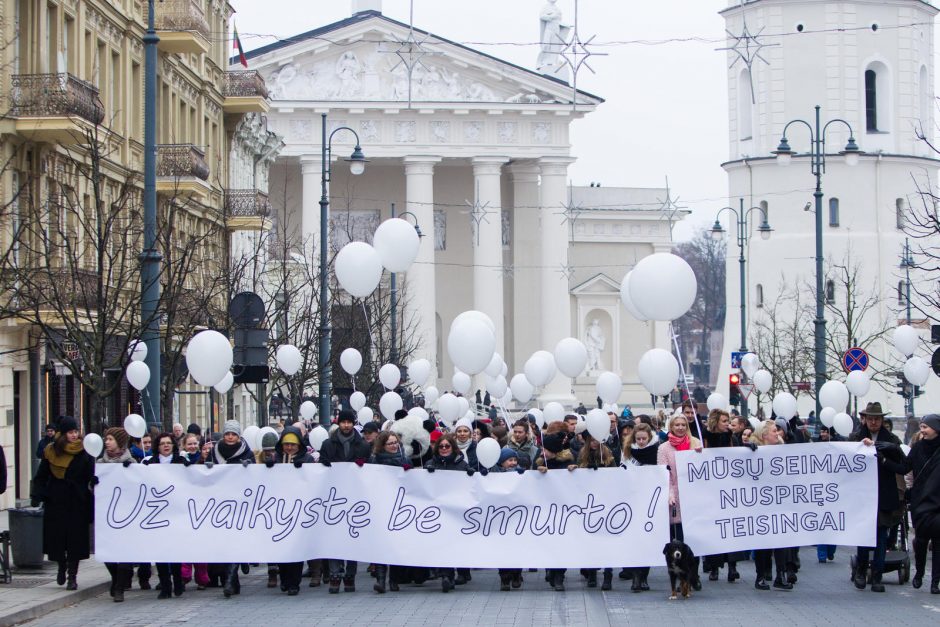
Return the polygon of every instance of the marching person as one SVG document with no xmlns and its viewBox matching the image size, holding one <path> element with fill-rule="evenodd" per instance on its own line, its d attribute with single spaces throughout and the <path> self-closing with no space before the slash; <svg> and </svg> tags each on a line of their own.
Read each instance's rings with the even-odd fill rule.
<svg viewBox="0 0 940 627">
<path fill-rule="evenodd" d="M 122 427 L 112 427 L 105 430 L 104 445 L 103 452 L 97 463 L 120 463 L 126 466 L 137 462 L 128 450 L 129 436 Z M 110 594 L 114 602 L 123 602 L 125 589 L 130 588 L 133 575 L 133 563 L 104 563 L 111 576 Z"/>
<path fill-rule="evenodd" d="M 303 464 L 314 463 L 313 457 L 307 453 L 306 447 L 303 446 L 303 434 L 301 430 L 293 426 L 284 427 L 276 444 L 274 458 L 270 460 L 265 460 L 265 464 L 270 468 L 277 464 L 291 464 L 296 468 L 301 468 Z M 298 595 L 303 573 L 304 561 L 299 562 L 283 563 L 277 564 L 277 571 L 280 577 L 280 584 L 281 590 L 286 592 L 289 597 Z M 265 437 L 272 434 L 266 432 Z"/>
<path fill-rule="evenodd" d="M 731 427 L 732 420 L 730 415 L 727 411 L 720 409 L 714 409 L 709 413 L 703 435 L 706 448 L 724 448 L 736 446 L 738 442 Z M 703 570 L 709 572 L 709 581 L 717 581 L 719 577 L 719 571 L 722 565 L 727 561 L 728 569 L 727 579 L 730 584 L 740 578 L 736 565 L 738 555 L 733 553 L 703 556 Z"/>
<path fill-rule="evenodd" d="M 468 466 L 476 470 L 478 466 L 476 451 L 476 441 L 474 441 L 472 436 L 473 422 L 466 418 L 462 418 L 456 422 L 454 433 L 460 456 L 461 455 Z"/>
<path fill-rule="evenodd" d="M 940 447 L 940 414 L 927 414 L 921 419 L 918 435 L 907 457 L 907 465 L 913 473 L 913 483 L 911 489 L 911 515 L 916 535 L 913 542 L 915 570 L 912 580 L 912 586 L 916 589 L 921 587 L 925 571 L 928 546 L 932 542 L 932 569 L 930 594 L 940 594 L 940 453 L 937 452 Z"/>
<path fill-rule="evenodd" d="M 328 467 L 337 462 L 355 462 L 361 464 L 368 460 L 371 454 L 369 447 L 355 428 L 356 416 L 351 410 L 341 410 L 337 419 L 337 428 L 321 446 L 320 453 L 320 463 Z M 329 593 L 334 594 L 338 593 L 341 580 L 345 592 L 355 592 L 355 578 L 357 570 L 357 562 L 337 559 L 329 559 Z"/>
<path fill-rule="evenodd" d="M 554 421 L 547 426 L 542 439 L 542 457 L 537 458 L 535 466 L 538 471 L 543 474 L 550 470 L 565 469 L 574 463 L 575 459 L 569 447 L 569 431 L 567 425 L 561 421 Z M 566 569 L 546 569 L 546 580 L 555 592 L 561 592 L 565 590 L 564 584 Z"/>
<path fill-rule="evenodd" d="M 425 465 L 425 469 L 430 473 L 442 470 L 463 471 L 472 476 L 474 472 L 469 466 L 459 450 L 457 440 L 453 434 L 443 434 L 435 443 L 432 449 L 434 454 L 429 462 Z M 436 569 L 441 578 L 442 592 L 447 593 L 455 588 L 455 569 L 450 567 Z M 467 438 L 470 439 L 469 427 L 467 427 Z"/>
<path fill-rule="evenodd" d="M 391 431 L 382 431 L 375 439 L 371 455 L 368 463 L 398 467 L 407 468 L 400 450 L 400 440 L 399 435 Z M 397 580 L 389 575 L 389 565 L 383 564 L 376 564 L 374 574 L 376 581 L 373 588 L 376 593 L 384 594 L 386 590 L 386 578 L 388 578 L 388 589 L 394 592 L 400 591 Z"/>
<path fill-rule="evenodd" d="M 171 593 L 177 597 L 182 595 L 185 589 L 183 581 L 180 563 L 157 563 L 156 566 L 160 587 L 158 599 L 171 599 Z M 143 465 L 170 464 L 181 464 L 188 466 L 188 461 L 178 454 L 177 441 L 171 433 L 159 433 L 156 439 L 155 453 L 143 461 Z"/>
<path fill-rule="evenodd" d="M 84 451 L 81 435 L 77 421 L 72 416 L 61 416 L 57 424 L 57 431 L 53 442 L 47 445 L 33 484 L 33 498 L 43 502 L 43 550 L 51 561 L 57 562 L 58 569 L 56 581 L 58 585 L 66 584 L 66 590 L 77 590 L 77 573 L 80 560 L 88 559 L 90 551 L 89 529 L 93 519 L 93 502 L 91 483 L 94 476 L 94 459 Z"/>
<path fill-rule="evenodd" d="M 530 434 L 529 425 L 528 421 L 524 419 L 519 419 L 513 424 L 511 433 L 506 446 L 516 452 L 518 465 L 525 469 L 532 469 L 535 460 L 538 456 L 539 451 L 534 439 Z"/>
<path fill-rule="evenodd" d="M 650 425 L 641 422 L 635 426 L 631 435 L 623 441 L 623 448 L 620 466 L 626 469 L 636 466 L 656 465 L 659 442 L 658 438 Z M 631 569 L 623 568 L 617 578 L 622 579 L 632 578 L 631 590 L 634 592 L 649 591 L 649 586 L 647 581 L 650 567 L 641 567 Z"/>
<path fill-rule="evenodd" d="M 584 443 L 578 455 L 577 464 L 568 465 L 568 470 L 583 469 L 589 468 L 595 470 L 599 468 L 616 467 L 619 462 L 609 449 L 607 442 L 600 442 L 591 436 L 589 432 L 584 431 L 583 435 Z M 597 588 L 597 569 L 590 568 L 588 569 L 581 569 L 581 573 L 587 578 L 587 588 Z M 601 590 L 608 591 L 612 589 L 612 581 L 613 571 L 612 567 L 605 567 L 603 571 L 603 580 Z"/>
<path fill-rule="evenodd" d="M 776 566 L 776 576 L 773 581 L 773 588 L 785 590 L 792 590 L 794 582 L 789 581 L 787 570 L 789 548 L 777 548 L 773 549 L 759 549 L 754 551 L 756 576 L 755 583 L 755 589 L 767 591 L 771 588 L 767 582 L 773 574 L 773 567 Z M 751 436 L 750 441 L 752 452 L 758 446 L 784 444 L 784 439 L 778 424 L 773 420 L 765 420 L 760 424 L 760 428 Z"/>
</svg>

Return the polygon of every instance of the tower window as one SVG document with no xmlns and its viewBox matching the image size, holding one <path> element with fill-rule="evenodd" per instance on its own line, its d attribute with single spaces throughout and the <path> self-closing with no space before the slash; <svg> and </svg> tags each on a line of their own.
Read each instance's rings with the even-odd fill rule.
<svg viewBox="0 0 940 627">
<path fill-rule="evenodd" d="M 839 198 L 829 198 L 829 226 L 834 227 L 839 227 Z"/>
<path fill-rule="evenodd" d="M 877 91 L 877 75 L 875 71 L 870 69 L 865 71 L 865 100 L 866 122 L 866 130 L 869 132 L 878 132 Z"/>
</svg>

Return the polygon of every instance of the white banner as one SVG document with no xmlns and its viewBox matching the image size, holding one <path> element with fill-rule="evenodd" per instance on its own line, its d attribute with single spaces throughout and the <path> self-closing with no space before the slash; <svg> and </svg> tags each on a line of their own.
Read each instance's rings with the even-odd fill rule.
<svg viewBox="0 0 940 627">
<path fill-rule="evenodd" d="M 328 468 L 319 464 L 293 465 L 207 466 L 100 464 L 96 469 L 95 507 L 96 559 L 109 562 L 293 562 L 316 558 L 337 558 L 366 562 L 435 567 L 522 568 L 558 568 L 661 565 L 663 545 L 668 541 L 668 474 L 664 467 L 511 473 L 467 476 L 464 472 L 411 470 L 375 465 L 335 464 Z"/>
<path fill-rule="evenodd" d="M 877 511 L 877 470 L 873 448 L 857 443 L 812 444 L 761 446 L 755 452 L 745 447 L 706 449 L 701 452 L 685 451 L 677 454 L 677 472 L 684 539 L 698 556 L 742 550 L 789 547 L 819 544 L 840 544 L 854 546 L 874 546 Z"/>
</svg>

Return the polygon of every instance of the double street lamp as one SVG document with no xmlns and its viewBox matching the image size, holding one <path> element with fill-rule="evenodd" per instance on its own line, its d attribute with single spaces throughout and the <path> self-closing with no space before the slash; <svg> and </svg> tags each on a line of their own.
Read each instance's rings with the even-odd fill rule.
<svg viewBox="0 0 940 627">
<path fill-rule="evenodd" d="M 328 426 L 332 417 L 331 404 L 332 373 L 330 364 L 331 350 L 331 326 L 329 306 L 328 271 L 329 219 L 329 198 L 328 185 L 330 181 L 331 171 L 332 140 L 337 133 L 344 130 L 352 133 L 356 141 L 355 147 L 350 157 L 346 159 L 351 174 L 357 176 L 363 174 L 367 161 L 361 149 L 358 134 L 352 129 L 346 126 L 337 127 L 327 135 L 327 114 L 323 112 L 321 132 L 321 186 L 320 213 L 320 258 L 319 275 L 320 287 L 319 302 L 320 316 L 318 365 L 319 379 L 319 412 L 321 424 Z"/>
<path fill-rule="evenodd" d="M 782 166 L 789 165 L 794 156 L 800 156 L 790 148 L 787 137 L 787 131 L 792 124 L 803 124 L 810 132 L 810 151 L 804 155 L 810 157 L 810 169 L 816 179 L 816 185 L 814 193 L 815 203 L 815 259 L 816 281 L 816 316 L 814 322 L 816 414 L 818 418 L 821 408 L 819 392 L 826 379 L 825 342 L 823 245 L 822 244 L 823 194 L 821 185 L 822 175 L 825 171 L 825 138 L 827 130 L 834 124 L 844 125 L 848 129 L 849 137 L 846 146 L 839 154 L 844 156 L 846 165 L 857 166 L 861 152 L 855 141 L 851 125 L 845 120 L 838 118 L 833 119 L 820 126 L 820 105 L 815 107 L 815 125 L 801 119 L 790 120 L 784 128 L 779 146 L 772 154 L 776 155 L 777 163 Z"/>
<path fill-rule="evenodd" d="M 914 261 L 912 257 L 908 237 L 905 241 L 900 264 L 900 268 L 905 271 L 905 283 L 903 295 L 906 307 L 906 321 L 907 325 L 911 325 L 911 291 L 910 270 L 914 265 Z M 914 415 L 914 389 L 911 385 L 911 394 L 905 397 L 905 413 L 910 416 Z"/>
<path fill-rule="evenodd" d="M 740 298 L 740 349 L 741 354 L 749 352 L 746 346 L 746 265 L 745 250 L 749 241 L 751 232 L 749 219 L 754 211 L 759 212 L 761 221 L 757 230 L 763 240 L 768 240 L 773 230 L 769 225 L 767 211 L 762 207 L 751 207 L 745 211 L 743 198 L 740 198 L 738 210 L 729 206 L 721 209 L 717 212 L 713 226 L 710 232 L 712 238 L 717 240 L 723 238 L 726 233 L 718 219 L 725 210 L 735 216 L 737 241 L 739 250 Z M 747 397 L 743 397 L 741 401 L 742 415 L 748 417 Z"/>
</svg>

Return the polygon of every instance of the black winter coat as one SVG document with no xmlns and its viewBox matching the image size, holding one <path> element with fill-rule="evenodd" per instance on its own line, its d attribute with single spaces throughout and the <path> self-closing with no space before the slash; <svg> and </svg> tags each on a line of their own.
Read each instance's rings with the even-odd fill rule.
<svg viewBox="0 0 940 627">
<path fill-rule="evenodd" d="M 891 512 L 900 509 L 901 505 L 898 489 L 897 474 L 904 474 L 906 471 L 904 467 L 904 455 L 900 448 L 900 440 L 883 426 L 877 434 L 876 447 L 878 470 L 878 507 L 879 511 Z M 850 441 L 861 441 L 872 436 L 867 427 L 863 423 L 858 430 L 850 436 Z"/>
<path fill-rule="evenodd" d="M 345 453 L 343 445 L 339 438 L 339 431 L 338 429 L 321 445 L 320 454 L 320 460 L 331 463 L 342 462 L 353 462 L 357 460 L 368 460 L 371 452 L 369 444 L 368 445 L 359 433 L 354 430 L 352 440 L 349 445 L 349 454 Z"/>
<path fill-rule="evenodd" d="M 93 520 L 93 498 L 91 490 L 91 482 L 94 475 L 94 458 L 83 451 L 76 454 L 66 470 L 63 479 L 58 479 L 52 474 L 48 460 L 44 458 L 40 465 L 34 480 L 33 496 L 43 502 L 43 550 L 51 561 L 77 560 L 88 559 L 90 552 L 90 526 Z"/>
<path fill-rule="evenodd" d="M 915 528 L 926 537 L 933 538 L 935 543 L 940 541 L 940 438 L 936 438 L 932 441 L 920 440 L 913 445 L 908 456 L 908 464 L 914 475 L 914 481 L 911 490 L 911 513 Z"/>
<path fill-rule="evenodd" d="M 222 440 L 216 443 L 211 452 L 209 458 L 205 461 L 222 464 L 232 464 L 241 463 L 245 461 L 249 463 L 255 463 L 255 458 L 253 453 L 245 441 L 242 438 L 239 443 L 238 448 L 227 457 L 225 455 L 226 448 Z"/>
<path fill-rule="evenodd" d="M 431 459 L 425 466 L 425 468 L 432 468 L 435 470 L 448 470 L 465 471 L 468 469 L 468 465 L 464 458 L 458 453 L 453 453 L 445 457 L 438 455 L 434 455 Z"/>
<path fill-rule="evenodd" d="M 383 452 L 384 453 L 374 454 L 369 458 L 368 463 L 372 464 L 393 466 L 396 467 L 404 467 L 405 463 L 400 453 L 391 454 Z"/>
<path fill-rule="evenodd" d="M 171 458 L 170 464 L 182 464 L 188 466 L 190 462 L 185 458 L 174 451 Z M 163 463 L 160 459 L 159 454 L 155 454 L 146 459 L 141 462 L 145 465 L 150 465 Z"/>
</svg>

